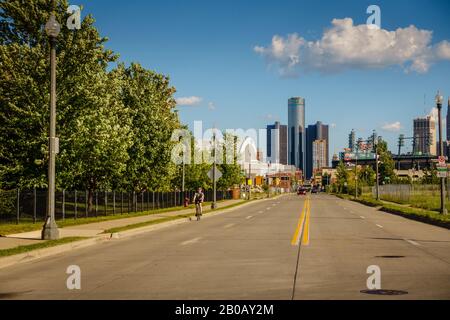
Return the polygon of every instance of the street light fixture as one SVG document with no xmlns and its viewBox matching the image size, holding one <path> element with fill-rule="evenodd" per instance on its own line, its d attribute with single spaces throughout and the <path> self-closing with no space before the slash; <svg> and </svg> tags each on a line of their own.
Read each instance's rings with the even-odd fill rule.
<svg viewBox="0 0 450 320">
<path fill-rule="evenodd" d="M 439 155 L 441 159 L 444 155 L 443 149 L 442 126 L 442 120 L 441 113 L 443 100 L 443 96 L 442 95 L 441 96 L 439 90 L 438 92 L 435 99 L 438 112 L 439 135 Z M 445 177 L 441 177 L 440 192 L 440 212 L 443 214 L 447 214 L 447 211 L 445 203 Z"/>
<path fill-rule="evenodd" d="M 47 35 L 51 39 L 53 38 L 55 41 L 58 36 L 60 32 L 61 27 L 59 23 L 58 23 L 54 14 L 53 12 L 50 16 L 50 17 L 45 26 L 45 30 Z"/>
<path fill-rule="evenodd" d="M 57 38 L 60 32 L 61 26 L 57 21 L 54 12 L 52 12 L 48 21 L 45 26 L 45 30 L 49 38 L 50 46 L 51 83 L 50 94 L 50 119 L 49 142 L 49 154 L 48 177 L 48 184 L 47 215 L 45 223 L 42 230 L 42 240 L 54 240 L 59 238 L 59 231 L 55 219 L 55 181 L 56 171 L 55 167 L 56 157 L 59 147 L 59 142 L 56 136 L 56 48 Z M 54 0 L 53 3 L 53 10 L 55 10 L 56 5 Z"/>
</svg>

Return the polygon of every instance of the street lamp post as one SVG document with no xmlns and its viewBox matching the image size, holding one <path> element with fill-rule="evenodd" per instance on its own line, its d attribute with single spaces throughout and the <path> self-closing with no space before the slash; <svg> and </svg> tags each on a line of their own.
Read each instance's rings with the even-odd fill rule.
<svg viewBox="0 0 450 320">
<path fill-rule="evenodd" d="M 379 163 L 378 146 L 378 142 L 374 141 L 375 154 L 376 170 L 376 200 L 378 201 L 380 200 L 379 191 Z"/>
<path fill-rule="evenodd" d="M 216 153 L 216 134 L 214 131 L 213 138 L 213 155 L 214 159 L 213 170 L 213 200 L 211 205 L 211 209 L 213 209 L 213 210 L 217 208 L 216 189 L 216 160 L 217 162 Z"/>
<path fill-rule="evenodd" d="M 185 186 L 185 152 L 183 152 L 183 156 L 182 171 L 182 190 L 183 196 L 184 198 Z"/>
<path fill-rule="evenodd" d="M 252 185 L 250 183 L 251 179 L 252 181 L 251 172 L 251 151 L 249 146 L 248 150 L 249 158 L 249 172 L 248 187 L 249 185 L 248 192 L 248 200 L 251 200 L 251 189 Z"/>
<path fill-rule="evenodd" d="M 51 53 L 50 52 L 51 75 L 50 106 L 50 118 L 49 141 L 49 153 L 48 176 L 48 193 L 47 216 L 42 232 L 42 240 L 53 240 L 59 238 L 59 231 L 55 221 L 55 178 L 56 174 L 55 170 L 56 154 L 58 153 L 59 143 L 58 138 L 56 138 L 56 46 L 57 40 L 60 30 L 60 26 L 56 19 L 54 12 L 52 12 L 48 21 L 45 26 L 45 30 L 49 38 Z M 53 10 L 55 10 L 55 1 L 53 1 Z"/>
<path fill-rule="evenodd" d="M 442 119 L 441 114 L 443 98 L 438 91 L 438 92 L 436 96 L 436 103 L 438 111 L 438 116 L 439 138 L 439 156 L 442 157 L 444 156 L 443 148 L 442 129 Z M 441 177 L 440 192 L 440 212 L 443 214 L 447 214 L 447 210 L 445 204 L 445 177 Z"/>
<path fill-rule="evenodd" d="M 270 198 L 270 170 L 271 162 L 268 162 L 267 180 L 268 190 L 268 198 Z"/>
<path fill-rule="evenodd" d="M 358 174 L 357 170 L 358 164 L 358 152 L 357 150 L 355 157 L 355 174 L 354 172 L 355 176 L 355 199 L 359 198 L 358 197 Z"/>
</svg>

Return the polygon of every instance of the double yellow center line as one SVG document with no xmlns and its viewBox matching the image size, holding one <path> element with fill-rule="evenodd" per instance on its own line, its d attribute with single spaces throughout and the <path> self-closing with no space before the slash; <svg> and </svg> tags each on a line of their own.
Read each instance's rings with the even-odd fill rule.
<svg viewBox="0 0 450 320">
<path fill-rule="evenodd" d="M 302 245 L 309 245 L 310 239 L 310 199 L 308 196 L 305 200 L 302 212 L 301 213 L 296 230 L 293 237 L 291 241 L 291 245 L 296 246 L 300 245 L 300 239 L 301 237 Z"/>
</svg>

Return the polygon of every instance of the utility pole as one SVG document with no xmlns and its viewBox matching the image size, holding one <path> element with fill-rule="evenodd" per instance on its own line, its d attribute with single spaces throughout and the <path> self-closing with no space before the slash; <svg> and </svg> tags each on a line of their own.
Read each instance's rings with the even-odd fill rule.
<svg viewBox="0 0 450 320">
<path fill-rule="evenodd" d="M 404 145 L 405 136 L 404 134 L 400 134 L 398 144 L 398 154 L 397 169 L 399 170 L 401 169 L 400 162 L 401 153 L 401 149 L 405 144 Z"/>
<path fill-rule="evenodd" d="M 251 153 L 250 148 L 248 148 L 249 154 L 249 177 L 248 182 L 250 182 L 251 178 Z M 252 187 L 250 183 L 248 183 L 249 190 L 248 195 L 248 200 L 251 200 L 251 187 Z"/>
<path fill-rule="evenodd" d="M 441 113 L 443 98 L 440 94 L 439 90 L 436 97 L 436 101 L 438 112 L 438 116 L 439 138 L 439 155 L 441 159 L 444 155 L 443 149 L 444 143 L 443 145 L 442 128 L 442 120 Z M 440 194 L 440 210 L 441 214 L 447 214 L 447 211 L 445 203 L 445 177 L 441 177 Z"/>
<path fill-rule="evenodd" d="M 185 150 L 183 151 L 183 155 L 182 172 L 182 200 L 184 204 L 185 198 Z"/>
<path fill-rule="evenodd" d="M 271 163 L 269 160 L 268 165 L 267 179 L 268 191 L 268 198 L 270 198 L 270 169 Z"/>
<path fill-rule="evenodd" d="M 213 167 L 213 201 L 211 205 L 211 209 L 213 209 L 213 210 L 217 208 L 217 204 L 216 199 L 217 201 L 216 194 L 216 160 L 217 162 L 216 155 L 216 133 L 214 130 L 213 137 L 213 156 L 214 160 Z"/>
<path fill-rule="evenodd" d="M 357 171 L 358 163 L 358 151 L 355 155 L 355 199 L 359 198 L 358 197 L 358 175 Z"/>
<path fill-rule="evenodd" d="M 379 163 L 378 146 L 378 142 L 374 140 L 375 155 L 376 165 L 376 200 L 378 201 L 380 200 L 379 193 Z"/>
<path fill-rule="evenodd" d="M 52 5 L 52 12 L 48 21 L 45 26 L 45 30 L 49 38 L 50 46 L 51 83 L 50 94 L 50 118 L 49 141 L 49 153 L 48 176 L 48 185 L 47 214 L 46 221 L 43 227 L 41 236 L 43 240 L 54 240 L 59 238 L 59 231 L 55 219 L 55 183 L 56 169 L 55 167 L 56 157 L 59 147 L 59 142 L 56 136 L 56 50 L 57 38 L 59 34 L 61 26 L 57 21 L 55 16 L 56 6 L 56 1 L 53 0 Z"/>
</svg>

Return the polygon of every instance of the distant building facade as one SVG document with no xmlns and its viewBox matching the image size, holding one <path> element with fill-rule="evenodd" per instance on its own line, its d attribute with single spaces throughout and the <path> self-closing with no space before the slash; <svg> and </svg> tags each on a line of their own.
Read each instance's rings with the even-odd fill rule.
<svg viewBox="0 0 450 320">
<path fill-rule="evenodd" d="M 298 168 L 304 172 L 305 168 L 305 130 L 305 99 L 300 97 L 293 97 L 288 100 L 288 164 L 294 166 Z"/>
<path fill-rule="evenodd" d="M 350 134 L 349 133 L 349 138 L 348 147 L 352 153 L 353 152 L 354 152 L 356 148 L 356 134 L 354 129 L 353 128 Z"/>
<path fill-rule="evenodd" d="M 430 116 L 414 119 L 413 130 L 413 135 L 415 139 L 414 150 L 413 152 L 416 154 L 431 155 L 437 155 L 436 138 L 436 125 L 435 120 Z"/>
<path fill-rule="evenodd" d="M 446 119 L 446 132 L 447 130 L 446 139 L 447 140 L 446 143 L 444 145 L 444 149 L 445 155 L 450 158 L 450 97 L 448 100 L 447 114 Z"/>
<path fill-rule="evenodd" d="M 283 125 L 279 122 L 275 122 L 275 124 L 267 126 L 267 153 L 268 161 L 275 163 L 279 163 L 284 165 L 288 165 L 288 132 L 287 125 Z"/>
<path fill-rule="evenodd" d="M 317 172 L 323 168 L 327 167 L 328 165 L 328 144 L 327 140 L 316 140 L 313 142 L 312 157 L 312 177 Z"/>
<path fill-rule="evenodd" d="M 308 179 L 312 177 L 315 169 L 319 169 L 322 167 L 329 167 L 329 126 L 322 123 L 323 122 L 318 121 L 315 125 L 309 125 L 306 131 L 306 164 L 305 177 Z M 317 148 L 321 148 L 317 151 L 323 153 L 323 156 L 320 156 L 314 151 L 315 143 Z M 320 159 L 320 164 L 319 168 L 316 168 L 317 164 L 317 159 Z"/>
<path fill-rule="evenodd" d="M 446 140 L 449 141 L 450 141 L 450 97 L 448 100 L 447 114 L 446 119 Z"/>
</svg>

